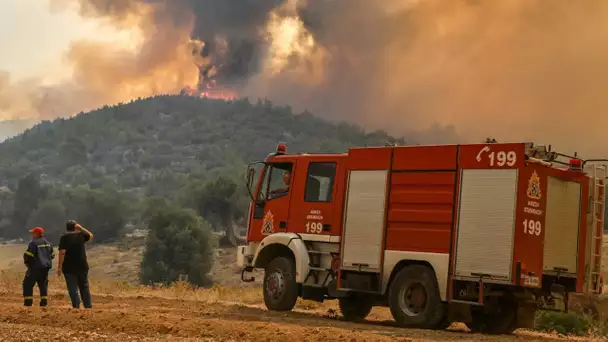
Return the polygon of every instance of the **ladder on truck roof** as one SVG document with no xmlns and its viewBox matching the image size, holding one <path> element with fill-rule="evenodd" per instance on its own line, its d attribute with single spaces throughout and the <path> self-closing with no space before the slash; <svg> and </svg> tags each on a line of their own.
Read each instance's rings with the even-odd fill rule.
<svg viewBox="0 0 608 342">
<path fill-rule="evenodd" d="M 592 218 L 591 257 L 591 264 L 588 271 L 589 291 L 598 294 L 602 292 L 602 273 L 603 241 L 605 217 L 605 182 L 608 175 L 608 169 L 607 165 L 592 164 L 591 176 L 592 186 Z"/>
<path fill-rule="evenodd" d="M 527 143 L 526 148 L 526 155 L 528 158 L 540 160 L 544 162 L 549 163 L 548 166 L 553 166 L 553 164 L 557 164 L 570 167 L 572 160 L 579 160 L 582 164 L 583 160 L 579 157 L 578 158 L 578 153 L 574 151 L 574 155 L 570 155 L 558 152 L 552 150 L 552 146 L 550 145 L 547 146 L 541 145 L 536 146 L 532 143 Z M 593 160 L 596 161 L 601 161 L 599 160 Z"/>
</svg>

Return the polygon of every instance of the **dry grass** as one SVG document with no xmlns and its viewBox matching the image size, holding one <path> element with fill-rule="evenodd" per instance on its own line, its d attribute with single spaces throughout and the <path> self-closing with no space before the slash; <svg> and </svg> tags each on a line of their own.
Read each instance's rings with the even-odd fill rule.
<svg viewBox="0 0 608 342">
<path fill-rule="evenodd" d="M 90 277 L 109 283 L 113 281 L 124 282 L 135 285 L 139 283 L 139 276 L 140 264 L 144 251 L 143 240 L 127 240 L 116 243 L 99 245 L 93 245 L 87 248 L 87 254 L 90 267 Z M 236 264 L 236 248 L 221 248 L 214 251 L 214 263 L 210 275 L 215 283 L 226 287 L 259 286 L 259 281 L 264 273 L 255 271 L 256 282 L 252 284 L 240 282 L 240 270 Z M 22 255 L 26 248 L 25 244 L 0 245 L 0 270 L 9 270 L 17 272 L 24 272 Z"/>
<path fill-rule="evenodd" d="M 216 250 L 215 263 L 211 274 L 214 280 L 219 284 L 208 289 L 197 288 L 185 282 L 177 282 L 170 286 L 143 286 L 138 284 L 139 267 L 143 249 L 142 244 L 132 244 L 118 243 L 107 245 L 95 245 L 87 250 L 90 267 L 90 275 L 91 291 L 96 295 L 116 297 L 153 297 L 210 302 L 238 302 L 244 304 L 262 304 L 263 300 L 261 295 L 260 280 L 259 274 L 256 274 L 257 281 L 253 283 L 241 283 L 240 274 L 235 263 L 236 255 L 234 249 L 224 249 Z M 0 293 L 19 294 L 25 269 L 22 262 L 22 255 L 27 246 L 22 244 L 0 245 Z M 64 278 L 58 278 L 52 269 L 49 279 L 49 290 L 51 294 L 60 295 L 66 294 Z"/>
<path fill-rule="evenodd" d="M 99 279 L 93 277 L 89 280 L 93 296 L 102 296 L 108 298 L 126 298 L 151 299 L 156 298 L 212 303 L 218 303 L 254 306 L 263 309 L 264 305 L 261 286 L 251 286 L 229 287 L 217 285 L 209 288 L 198 288 L 184 281 L 179 281 L 169 285 L 144 286 L 130 283 L 126 281 L 119 281 L 104 279 Z M 9 270 L 0 271 L 0 294 L 20 295 L 23 273 Z M 297 310 L 314 311 L 334 317 L 338 312 L 337 301 L 326 301 L 322 303 L 300 299 L 297 304 Z M 49 294 L 57 299 L 67 299 L 67 293 L 64 280 L 52 274 L 49 279 Z M 383 312 L 375 315 L 390 319 L 387 313 Z M 386 311 L 384 307 L 377 310 Z"/>
<path fill-rule="evenodd" d="M 90 284 L 92 293 L 99 295 L 117 297 L 156 297 L 168 299 L 213 302 L 225 302 L 237 300 L 239 303 L 248 304 L 257 304 L 262 303 L 261 290 L 259 287 L 254 287 L 228 288 L 220 286 L 216 286 L 209 288 L 197 288 L 183 281 L 179 281 L 169 286 L 160 285 L 158 286 L 149 286 L 137 285 L 124 281 L 115 281 L 91 277 Z M 21 284 L 23 277 L 23 273 L 10 270 L 0 271 L 0 294 L 4 293 L 9 294 L 17 294 L 21 292 Z M 53 295 L 66 293 L 64 280 L 53 274 L 49 278 L 49 293 Z"/>
<path fill-rule="evenodd" d="M 140 263 L 143 252 L 143 246 L 130 246 L 130 248 L 125 248 L 123 243 L 103 245 L 95 245 L 87 249 L 87 254 L 89 263 L 91 270 L 91 276 L 100 279 L 116 280 L 137 283 Z M 25 269 L 23 263 L 23 253 L 28 246 L 24 244 L 7 244 L 5 245 L 0 245 L 0 270 L 8 270 L 22 273 Z"/>
<path fill-rule="evenodd" d="M 17 268 L 22 268 L 23 260 L 23 254 L 28 245 L 22 244 L 4 244 L 0 246 L 0 270 L 3 270 Z"/>
</svg>

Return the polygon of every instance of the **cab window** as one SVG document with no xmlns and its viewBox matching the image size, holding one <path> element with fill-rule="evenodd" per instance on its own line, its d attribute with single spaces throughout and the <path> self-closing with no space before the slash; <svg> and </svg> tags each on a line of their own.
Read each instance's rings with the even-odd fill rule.
<svg viewBox="0 0 608 342">
<path fill-rule="evenodd" d="M 324 162 L 315 162 L 308 165 L 307 178 L 304 202 L 331 202 L 332 200 L 336 169 L 336 163 Z"/>
<path fill-rule="evenodd" d="M 282 163 L 278 164 L 269 164 L 265 173 L 264 182 L 260 190 L 261 191 L 258 197 L 261 200 L 270 200 L 285 196 L 289 193 L 292 177 L 292 163 Z"/>
</svg>

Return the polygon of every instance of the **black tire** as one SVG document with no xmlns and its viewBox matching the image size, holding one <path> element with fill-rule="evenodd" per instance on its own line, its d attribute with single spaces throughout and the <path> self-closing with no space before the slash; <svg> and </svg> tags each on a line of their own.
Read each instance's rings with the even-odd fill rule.
<svg viewBox="0 0 608 342">
<path fill-rule="evenodd" d="M 345 320 L 354 322 L 363 321 L 368 315 L 371 311 L 373 306 L 373 302 L 368 296 L 356 294 L 350 296 L 345 298 L 339 298 L 339 307 L 342 314 Z"/>
<path fill-rule="evenodd" d="M 472 312 L 472 322 L 466 324 L 473 332 L 496 335 L 505 334 L 509 334 L 517 329 L 517 305 L 514 299 L 509 297 L 509 299 L 506 298 L 499 300 L 498 306 L 498 310 L 494 312 L 484 312 L 481 310 Z"/>
<path fill-rule="evenodd" d="M 265 270 L 263 286 L 263 293 L 265 305 L 269 310 L 276 311 L 289 311 L 293 309 L 298 297 L 298 285 L 295 279 L 295 265 L 292 260 L 284 257 L 278 257 L 269 262 Z"/>
<path fill-rule="evenodd" d="M 410 328 L 435 329 L 440 328 L 445 319 L 446 311 L 446 305 L 441 301 L 437 282 L 434 273 L 428 267 L 420 265 L 414 265 L 406 267 L 399 272 L 390 285 L 389 292 L 389 304 L 392 315 L 398 325 Z M 425 300 L 421 300 L 422 292 Z M 417 300 L 410 297 L 417 297 Z"/>
<path fill-rule="evenodd" d="M 444 330 L 448 329 L 452 324 L 452 322 L 448 319 L 447 315 L 444 315 L 444 317 L 438 326 L 437 329 Z"/>
</svg>

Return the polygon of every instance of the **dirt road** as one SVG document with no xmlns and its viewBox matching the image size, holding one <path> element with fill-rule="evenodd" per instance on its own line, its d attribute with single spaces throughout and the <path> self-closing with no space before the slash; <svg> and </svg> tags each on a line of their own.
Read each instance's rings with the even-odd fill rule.
<svg viewBox="0 0 608 342">
<path fill-rule="evenodd" d="M 455 325 L 448 331 L 430 331 L 398 328 L 393 325 L 390 313 L 387 308 L 375 308 L 364 324 L 355 324 L 342 321 L 334 300 L 322 304 L 300 300 L 292 313 L 270 313 L 264 308 L 258 281 L 243 287 L 238 280 L 239 275 L 234 266 L 234 251 L 220 251 L 213 277 L 222 284 L 209 289 L 194 289 L 184 283 L 177 283 L 170 287 L 154 288 L 136 285 L 128 281 L 138 273 L 121 259 L 134 259 L 132 255 L 111 246 L 100 246 L 91 250 L 91 255 L 99 254 L 91 282 L 95 309 L 88 311 L 70 309 L 63 279 L 50 276 L 50 307 L 44 310 L 37 307 L 26 310 L 22 307 L 21 288 L 22 270 L 19 266 L 23 246 L 17 246 L 13 252 L 8 246 L 0 246 L 0 329 L 0 341 L 150 341 L 165 340 L 196 341 L 279 341 L 284 342 L 315 341 L 531 341 L 568 340 L 554 335 L 521 330 L 510 336 L 487 336 L 469 333 L 464 326 Z"/>
<path fill-rule="evenodd" d="M 550 340 L 563 338 L 519 330 L 514 336 L 487 336 L 455 331 L 430 331 L 398 328 L 393 326 L 385 309 L 375 309 L 365 324 L 355 324 L 342 321 L 333 310 L 320 307 L 309 309 L 305 307 L 289 313 L 270 313 L 257 304 L 248 305 L 225 302 L 162 298 L 138 295 L 121 297 L 106 295 L 94 297 L 94 310 L 71 310 L 65 295 L 55 294 L 50 297 L 50 307 L 43 310 L 37 307 L 26 309 L 22 307 L 22 298 L 16 294 L 5 293 L 0 295 L 1 306 L 0 315 L 0 341 L 47 341 L 51 340 L 72 341 L 127 341 L 131 340 L 236 341 L 428 341 L 446 341 L 450 340 L 471 341 Z"/>
</svg>

